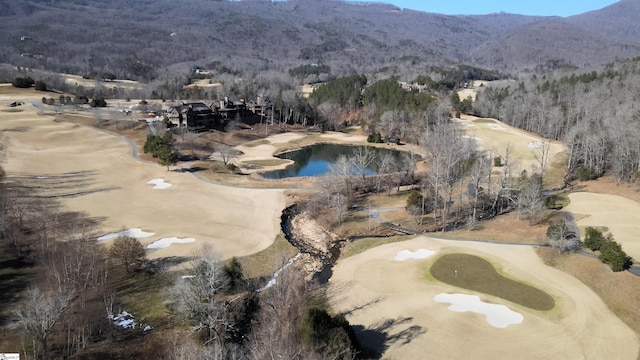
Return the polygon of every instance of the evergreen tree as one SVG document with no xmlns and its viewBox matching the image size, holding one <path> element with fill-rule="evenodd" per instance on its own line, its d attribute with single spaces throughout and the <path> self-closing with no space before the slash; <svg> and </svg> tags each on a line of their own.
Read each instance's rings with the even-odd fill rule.
<svg viewBox="0 0 640 360">
<path fill-rule="evenodd" d="M 614 241 L 610 238 L 605 241 L 600 248 L 600 254 L 599 259 L 604 263 L 610 266 L 611 270 L 615 272 L 619 272 L 628 269 L 631 265 L 631 259 L 622 249 L 621 245 Z"/>
<path fill-rule="evenodd" d="M 592 227 L 586 227 L 586 233 L 584 241 L 584 246 L 588 248 L 593 251 L 599 251 L 606 240 L 601 231 L 596 228 Z"/>
</svg>

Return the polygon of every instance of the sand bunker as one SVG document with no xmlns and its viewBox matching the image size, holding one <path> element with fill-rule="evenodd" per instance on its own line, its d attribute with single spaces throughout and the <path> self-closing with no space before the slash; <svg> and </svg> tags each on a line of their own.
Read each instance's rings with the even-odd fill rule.
<svg viewBox="0 0 640 360">
<path fill-rule="evenodd" d="M 91 128 L 53 120 L 52 116 L 40 116 L 37 107 L 26 105 L 23 112 L 17 113 L 0 112 L 0 131 L 24 127 L 30 131 L 3 132 L 10 142 L 4 167 L 7 174 L 59 175 L 91 171 L 83 183 L 90 184 L 76 191 L 90 190 L 90 186 L 109 190 L 89 192 L 84 195 L 60 199 L 65 211 L 77 211 L 102 220 L 99 225 L 100 235 L 134 227 L 153 229 L 155 236 L 142 244 L 146 246 L 154 240 L 175 236 L 196 238 L 197 242 L 153 250 L 148 256 L 153 259 L 169 256 L 190 256 L 206 243 L 223 259 L 252 254 L 270 246 L 280 231 L 281 213 L 285 206 L 284 189 L 253 189 L 224 186 L 201 180 L 190 172 L 167 171 L 165 167 L 135 160 L 129 144 L 116 137 Z M 42 93 L 14 88 L 0 85 L 0 95 L 41 104 Z M 150 179 L 162 179 L 173 186 L 169 189 L 148 191 L 156 184 L 146 184 Z M 264 153 L 255 156 L 270 156 Z"/>
<path fill-rule="evenodd" d="M 140 228 L 133 228 L 118 232 L 106 234 L 102 236 L 97 239 L 99 241 L 103 241 L 119 237 L 120 236 L 126 236 L 136 238 L 144 238 L 149 237 L 154 235 L 156 233 L 142 231 Z"/>
<path fill-rule="evenodd" d="M 441 303 L 450 303 L 449 310 L 456 312 L 472 312 L 485 315 L 487 323 L 496 328 L 505 328 L 510 325 L 521 324 L 524 318 L 522 314 L 511 310 L 505 305 L 486 303 L 480 300 L 480 297 L 476 295 L 458 294 L 452 294 L 440 293 L 433 297 L 434 301 Z"/>
<path fill-rule="evenodd" d="M 404 261 L 410 259 L 424 259 L 429 257 L 435 254 L 437 252 L 425 249 L 419 249 L 418 251 L 412 252 L 408 250 L 403 250 L 401 251 L 396 254 L 394 259 L 397 261 Z"/>
<path fill-rule="evenodd" d="M 528 147 L 535 149 L 539 148 L 543 146 L 543 143 L 539 141 L 528 142 Z"/>
<path fill-rule="evenodd" d="M 412 240 L 379 246 L 359 254 L 338 260 L 329 283 L 330 303 L 334 311 L 345 314 L 348 321 L 355 326 L 357 336 L 364 346 L 385 350 L 382 359 L 418 359 L 427 357 L 437 359 L 539 359 L 543 358 L 566 359 L 637 359 L 639 348 L 637 335 L 608 309 L 601 299 L 582 282 L 559 270 L 545 265 L 532 247 L 459 241 L 449 241 L 425 237 L 419 237 Z M 490 310 L 479 310 L 483 315 L 472 313 L 470 308 L 484 307 L 479 301 L 464 303 L 467 313 L 454 313 L 445 309 L 449 306 L 431 299 L 445 299 L 458 307 L 461 297 L 445 298 L 436 295 L 459 293 L 461 289 L 429 278 L 429 264 L 432 258 L 418 261 L 394 261 L 394 255 L 406 249 L 427 249 L 441 253 L 468 253 L 486 258 L 499 265 L 509 276 L 548 292 L 556 299 L 556 307 L 550 311 L 538 311 L 519 306 L 496 297 L 464 290 L 468 295 L 478 295 L 486 303 L 503 304 L 520 313 L 526 320 L 518 323 L 519 318 L 504 309 L 494 313 Z M 487 320 L 479 317 L 491 315 Z"/>
<path fill-rule="evenodd" d="M 507 129 L 503 126 L 494 124 L 487 124 L 488 127 L 493 130 L 502 131 L 506 130 Z"/>
<path fill-rule="evenodd" d="M 156 249 L 169 247 L 171 245 L 175 243 L 182 244 L 195 242 L 195 238 L 185 238 L 170 237 L 166 238 L 163 238 L 152 243 L 147 245 L 146 248 L 151 249 Z"/>
<path fill-rule="evenodd" d="M 164 181 L 164 179 L 160 178 L 156 178 L 158 179 L 153 179 L 147 182 L 147 184 L 151 184 L 156 185 L 151 189 L 165 189 L 171 187 L 171 184 Z"/>
</svg>

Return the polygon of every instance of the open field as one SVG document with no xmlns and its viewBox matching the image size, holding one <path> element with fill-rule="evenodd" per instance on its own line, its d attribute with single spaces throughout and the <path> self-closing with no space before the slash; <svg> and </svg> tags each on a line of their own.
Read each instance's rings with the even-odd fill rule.
<svg viewBox="0 0 640 360">
<path fill-rule="evenodd" d="M 537 135 L 510 126 L 503 123 L 496 119 L 487 119 L 463 114 L 460 119 L 453 119 L 465 132 L 468 137 L 476 140 L 478 147 L 484 150 L 492 152 L 493 157 L 500 156 L 504 159 L 504 154 L 507 146 L 511 146 L 511 151 L 510 158 L 514 166 L 512 172 L 515 176 L 519 175 L 522 170 L 526 170 L 530 175 L 533 168 L 540 169 L 540 163 L 536 159 L 546 140 Z M 555 157 L 564 151 L 564 145 L 556 141 L 549 142 L 548 160 L 547 166 L 552 164 Z M 561 174 L 553 174 L 558 177 Z"/>
<path fill-rule="evenodd" d="M 35 107 L 28 103 L 20 107 L 25 111 L 18 113 L 0 113 L 0 128 L 9 140 L 5 170 L 8 176 L 18 175 L 44 179 L 50 176 L 88 171 L 87 189 L 70 189 L 85 195 L 64 197 L 61 202 L 70 211 L 85 211 L 89 216 L 105 219 L 99 226 L 103 234 L 136 227 L 155 235 L 141 239 L 143 246 L 165 237 L 195 238 L 195 242 L 187 244 L 176 244 L 149 252 L 149 258 L 190 255 L 204 244 L 208 244 L 224 258 L 247 255 L 268 248 L 280 230 L 280 214 L 285 205 L 284 190 L 259 190 L 234 188 L 203 182 L 189 173 L 170 171 L 156 164 L 137 161 L 131 155 L 131 147 L 122 140 L 91 128 L 55 121 L 49 116 L 39 116 Z M 42 94 L 31 90 L 16 89 L 10 86 L 0 86 L 0 108 L 6 108 L 10 102 L 32 100 L 39 103 Z M 147 181 L 161 179 L 172 186 L 165 189 L 155 189 Z"/>
<path fill-rule="evenodd" d="M 640 231 L 640 204 L 636 201 L 617 195 L 591 193 L 589 192 L 576 192 L 569 195 L 571 203 L 564 209 L 575 213 L 577 220 L 577 224 L 581 227 L 593 226 L 594 227 L 606 227 L 608 232 L 612 233 L 615 240 L 621 244 L 624 251 L 636 261 L 640 261 L 640 239 L 637 238 Z"/>
<path fill-rule="evenodd" d="M 330 282 L 331 301 L 335 310 L 345 313 L 351 324 L 355 326 L 360 339 L 389 359 L 432 358 L 464 359 L 475 358 L 507 359 L 528 358 L 599 359 L 603 358 L 634 359 L 638 356 L 638 340 L 635 333 L 613 314 L 596 294 L 576 278 L 545 265 L 531 247 L 463 242 L 450 242 L 420 237 L 412 240 L 384 245 L 339 261 Z M 489 259 L 511 278 L 535 287 L 553 296 L 556 305 L 552 311 L 536 311 L 493 296 L 478 294 L 484 302 L 506 305 L 509 309 L 524 315 L 523 323 L 497 328 L 487 323 L 482 315 L 471 313 L 458 313 L 447 310 L 447 305 L 434 301 L 435 296 L 442 293 L 475 293 L 430 279 L 426 274 L 434 259 L 395 261 L 394 256 L 404 250 L 415 251 L 424 248 L 439 253 L 467 253 Z"/>
<path fill-rule="evenodd" d="M 362 338 L 389 358 L 421 358 L 426 348 L 432 358 L 600 358 L 635 359 L 638 355 L 637 328 L 635 333 L 611 312 L 597 295 L 577 279 L 543 264 L 531 247 L 446 241 L 427 238 L 398 237 L 368 240 L 348 245 L 344 252 L 350 256 L 340 259 L 331 282 L 331 300 L 335 309 L 345 313 Z M 216 178 L 210 170 L 196 173 L 169 171 L 156 164 L 135 160 L 126 142 L 96 129 L 53 120 L 51 116 L 40 116 L 36 108 L 28 102 L 17 112 L 0 112 L 0 129 L 9 140 L 5 169 L 8 176 L 23 176 L 46 183 L 47 178 L 84 171 L 83 187 L 69 189 L 60 200 L 68 210 L 85 211 L 90 216 L 101 219 L 100 232 L 104 234 L 135 229 L 145 247 L 164 239 L 195 239 L 191 242 L 174 241 L 168 246 L 149 250 L 149 258 L 192 255 L 202 244 L 209 244 L 224 258 L 238 256 L 251 277 L 267 276 L 296 250 L 280 238 L 274 242 L 280 231 L 280 214 L 287 201 L 286 190 L 237 188 L 209 183 L 200 178 Z M 471 294 L 475 292 L 435 280 L 428 272 L 436 258 L 393 260 L 402 250 L 415 254 L 425 249 L 442 254 L 465 253 L 488 259 L 500 273 L 550 294 L 557 305 L 550 311 L 534 310 L 499 297 L 477 293 L 482 304 L 502 305 L 523 316 L 523 321 L 499 329 L 486 322 L 482 314 L 454 312 L 435 300 L 436 295 L 456 293 Z M 287 165 L 272 156 L 276 152 L 319 141 L 365 143 L 362 135 L 337 133 L 315 134 L 289 132 L 235 147 L 244 154 L 234 160 L 237 165 L 246 164 L 245 174 L 267 167 Z M 544 234 L 545 226 L 529 227 L 526 221 L 520 222 L 509 215 L 482 224 L 481 229 L 448 236 L 530 242 L 537 242 Z M 16 100 L 39 102 L 43 93 L 0 85 L 0 111 Z M 506 134 L 511 130 L 496 130 L 488 125 L 503 126 L 492 119 L 463 120 L 485 130 L 474 134 L 486 143 L 507 144 L 495 133 Z M 539 141 L 527 134 L 514 132 L 512 139 L 522 147 L 512 155 L 535 164 L 531 144 Z M 403 198 L 381 196 L 371 201 L 375 207 L 403 207 Z M 246 176 L 237 181 L 251 185 L 259 180 Z M 161 306 L 154 306 L 154 310 L 144 316 L 161 316 Z M 288 187 L 297 181 L 281 181 L 274 186 Z M 368 226 L 366 215 L 356 214 L 362 217 L 361 226 Z M 384 219 L 395 216 L 394 212 L 382 214 Z M 134 140 L 140 146 L 141 137 Z"/>
</svg>

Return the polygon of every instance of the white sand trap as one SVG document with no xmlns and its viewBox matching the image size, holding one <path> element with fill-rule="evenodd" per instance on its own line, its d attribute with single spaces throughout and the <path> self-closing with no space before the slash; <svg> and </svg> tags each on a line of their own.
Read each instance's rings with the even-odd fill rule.
<svg viewBox="0 0 640 360">
<path fill-rule="evenodd" d="M 196 242 L 194 238 L 185 238 L 170 237 L 166 238 L 163 238 L 152 243 L 147 245 L 146 248 L 150 249 L 154 249 L 165 248 L 175 243 L 177 243 L 182 244 Z"/>
<path fill-rule="evenodd" d="M 538 148 L 542 147 L 543 143 L 538 141 L 528 142 L 528 147 L 535 149 Z"/>
<path fill-rule="evenodd" d="M 397 261 L 404 261 L 410 259 L 424 259 L 429 257 L 435 254 L 438 251 L 433 251 L 425 249 L 420 249 L 414 252 L 407 250 L 403 250 L 397 253 L 394 259 Z"/>
<path fill-rule="evenodd" d="M 459 123 L 463 126 L 470 127 L 475 127 L 475 124 L 468 122 L 461 122 Z"/>
<path fill-rule="evenodd" d="M 488 124 L 488 127 L 493 130 L 502 131 L 506 130 L 507 129 L 503 126 L 495 124 Z"/>
<path fill-rule="evenodd" d="M 524 318 L 522 314 L 511 310 L 506 305 L 493 304 L 482 302 L 479 296 L 462 294 L 451 294 L 441 293 L 434 296 L 434 301 L 441 303 L 450 303 L 449 310 L 456 312 L 472 312 L 482 314 L 486 316 L 486 321 L 492 326 L 498 328 L 505 328 L 510 325 L 521 324 Z"/>
<path fill-rule="evenodd" d="M 149 237 L 154 235 L 156 233 L 142 231 L 140 228 L 133 228 L 114 233 L 105 234 L 97 239 L 99 241 L 103 241 L 118 237 L 122 235 L 131 237 L 136 238 L 144 238 Z"/>
<path fill-rule="evenodd" d="M 479 137 L 475 136 L 463 135 L 464 140 L 465 139 L 468 139 L 476 141 L 481 141 L 481 139 Z"/>
<path fill-rule="evenodd" d="M 153 179 L 147 182 L 147 184 L 151 184 L 156 185 L 151 189 L 165 189 L 171 187 L 171 184 L 164 181 L 164 179 L 160 178 L 156 178 L 158 179 Z"/>
</svg>

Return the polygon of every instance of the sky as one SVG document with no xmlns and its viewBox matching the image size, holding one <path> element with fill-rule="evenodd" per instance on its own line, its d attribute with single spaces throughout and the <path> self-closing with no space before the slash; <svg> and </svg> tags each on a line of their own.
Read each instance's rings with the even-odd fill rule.
<svg viewBox="0 0 640 360">
<path fill-rule="evenodd" d="M 368 2 L 377 2 L 390 3 L 402 8 L 437 13 L 453 15 L 478 15 L 501 12 L 526 15 L 553 16 L 561 16 L 563 17 L 575 15 L 594 10 L 597 10 L 617 2 L 619 0 L 452 0 L 376 0 Z"/>
</svg>

